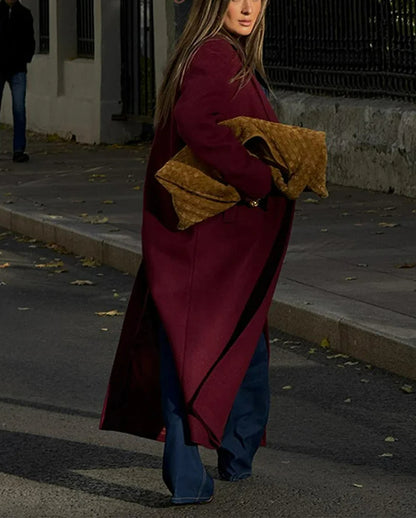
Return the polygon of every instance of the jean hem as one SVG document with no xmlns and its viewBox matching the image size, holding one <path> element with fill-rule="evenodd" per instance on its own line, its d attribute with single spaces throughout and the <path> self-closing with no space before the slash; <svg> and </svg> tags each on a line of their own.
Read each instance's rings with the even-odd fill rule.
<svg viewBox="0 0 416 518">
<path fill-rule="evenodd" d="M 242 480 L 250 477 L 252 473 L 250 472 L 246 472 L 236 475 L 228 475 L 222 472 L 219 472 L 220 476 L 220 477 L 222 480 L 232 482 Z"/>
<path fill-rule="evenodd" d="M 212 500 L 213 496 L 212 494 L 211 496 L 202 498 L 194 497 L 172 497 L 170 501 L 174 504 L 179 504 L 204 503 L 208 503 Z"/>
</svg>

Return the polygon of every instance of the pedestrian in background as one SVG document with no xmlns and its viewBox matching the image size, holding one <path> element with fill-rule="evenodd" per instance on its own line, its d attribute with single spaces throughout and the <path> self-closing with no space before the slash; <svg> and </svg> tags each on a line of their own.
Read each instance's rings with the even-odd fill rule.
<svg viewBox="0 0 416 518">
<path fill-rule="evenodd" d="M 159 93 L 156 114 L 156 130 L 146 177 L 142 236 L 143 259 L 129 304 L 106 398 L 101 427 L 165 441 L 162 476 L 172 494 L 172 504 L 209 502 L 213 494 L 213 479 L 201 462 L 197 445 L 217 449 L 219 477 L 234 482 L 251 475 L 253 458 L 263 438 L 269 410 L 267 314 L 289 240 L 294 204 L 273 187 L 270 167 L 249 153 L 227 127 L 218 125 L 221 121 L 244 115 L 276 122 L 276 117 L 266 95 L 267 83 L 262 58 L 267 0 L 194 0 L 187 23 L 168 67 Z M 221 174 L 225 182 L 235 187 L 244 199 L 241 203 L 184 231 L 175 230 L 178 221 L 169 193 L 155 180 L 155 174 L 185 143 L 203 161 Z"/>
<path fill-rule="evenodd" d="M 9 84 L 12 97 L 14 133 L 13 146 L 13 162 L 26 162 L 30 157 L 25 153 L 26 145 L 26 108 L 25 104 L 27 77 L 27 63 L 31 62 L 35 49 L 33 19 L 30 10 L 25 7 L 17 0 L 1 0 L 0 5 L 0 109 L 5 82 Z"/>
</svg>

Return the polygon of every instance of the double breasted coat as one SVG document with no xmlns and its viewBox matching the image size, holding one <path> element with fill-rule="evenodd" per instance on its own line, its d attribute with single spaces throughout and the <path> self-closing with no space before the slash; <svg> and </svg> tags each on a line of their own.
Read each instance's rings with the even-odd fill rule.
<svg viewBox="0 0 416 518">
<path fill-rule="evenodd" d="M 160 399 L 158 329 L 161 324 L 166 331 L 173 353 L 177 372 L 183 393 L 191 442 L 213 448 L 220 446 L 224 428 L 234 400 L 267 319 L 267 314 L 288 243 L 293 214 L 294 204 L 277 192 L 273 192 L 270 167 L 249 154 L 227 127 L 217 125 L 220 121 L 242 115 L 276 121 L 276 117 L 262 88 L 254 77 L 241 88 L 238 81 L 231 81 L 241 68 L 240 56 L 227 40 L 218 37 L 206 41 L 197 52 L 187 69 L 172 116 L 165 125 L 157 129 L 150 156 L 145 187 L 142 236 L 143 258 L 128 307 L 107 393 L 100 428 L 127 432 L 150 438 L 163 439 L 163 424 Z M 255 208 L 241 204 L 184 231 L 176 231 L 177 220 L 169 195 L 153 176 L 185 143 L 201 159 L 220 172 L 225 181 L 235 187 L 247 199 L 267 198 L 264 206 Z"/>
</svg>

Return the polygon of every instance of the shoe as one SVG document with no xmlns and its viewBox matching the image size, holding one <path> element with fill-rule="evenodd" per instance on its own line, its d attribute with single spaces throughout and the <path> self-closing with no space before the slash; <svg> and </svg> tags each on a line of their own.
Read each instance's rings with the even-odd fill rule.
<svg viewBox="0 0 416 518">
<path fill-rule="evenodd" d="M 209 496 L 211 497 L 199 500 L 181 501 L 177 501 L 171 500 L 171 502 L 175 507 L 184 506 L 188 506 L 193 504 L 195 505 L 199 505 L 211 503 L 213 500 L 213 496 Z"/>
<path fill-rule="evenodd" d="M 29 155 L 23 152 L 14 152 L 13 157 L 13 162 L 22 163 L 27 162 L 29 159 Z"/>
</svg>

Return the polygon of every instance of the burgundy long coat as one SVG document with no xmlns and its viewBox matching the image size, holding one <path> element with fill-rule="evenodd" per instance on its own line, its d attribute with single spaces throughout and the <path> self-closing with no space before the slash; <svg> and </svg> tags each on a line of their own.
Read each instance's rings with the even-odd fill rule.
<svg viewBox="0 0 416 518">
<path fill-rule="evenodd" d="M 267 314 L 289 239 L 294 205 L 277 192 L 271 192 L 271 175 L 269 167 L 256 158 L 249 155 L 228 128 L 217 125 L 220 121 L 242 115 L 276 121 L 275 115 L 261 86 L 254 78 L 240 90 L 238 82 L 229 83 L 242 66 L 236 50 L 224 39 L 216 38 L 208 41 L 199 49 L 186 73 L 172 117 L 165 126 L 157 130 L 150 156 L 146 183 L 142 237 L 143 259 L 130 300 L 111 376 L 101 422 L 101 428 L 127 432 L 150 438 L 163 439 L 163 422 L 161 414 L 157 334 L 160 321 L 169 339 L 184 397 L 191 439 L 195 443 L 214 448 L 219 446 L 229 413 L 262 331 L 266 325 Z M 184 231 L 175 231 L 177 221 L 169 195 L 153 176 L 184 144 L 188 144 L 197 156 L 220 171 L 226 182 L 236 187 L 245 198 L 252 199 L 267 197 L 267 209 L 238 205 Z"/>
</svg>

